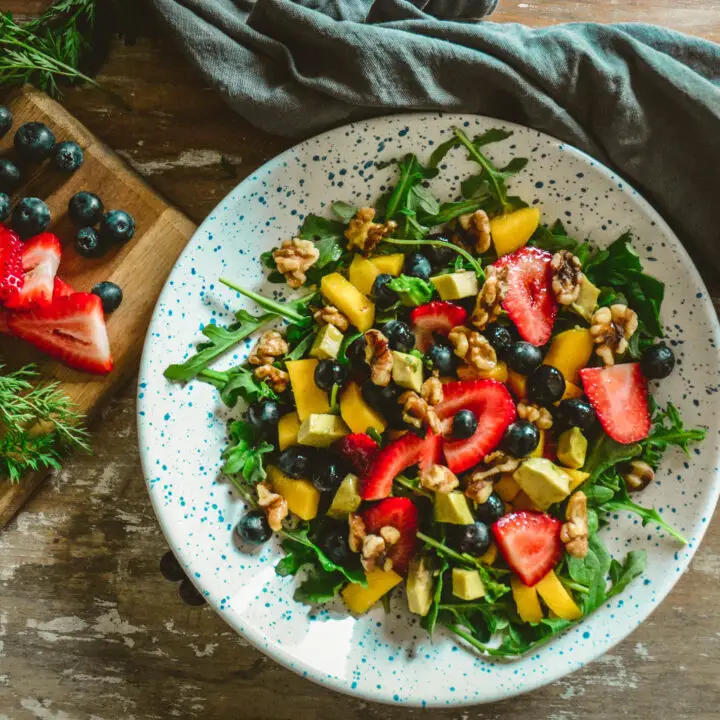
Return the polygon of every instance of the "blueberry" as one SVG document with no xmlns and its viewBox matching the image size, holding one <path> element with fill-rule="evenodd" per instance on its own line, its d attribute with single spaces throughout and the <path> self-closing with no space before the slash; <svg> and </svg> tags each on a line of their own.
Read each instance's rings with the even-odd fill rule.
<svg viewBox="0 0 720 720">
<path fill-rule="evenodd" d="M 77 143 L 70 141 L 65 141 L 56 144 L 52 149 L 51 158 L 51 162 L 54 168 L 59 171 L 68 173 L 72 173 L 79 169 L 84 160 L 84 154 L 82 149 Z"/>
<path fill-rule="evenodd" d="M 107 248 L 101 240 L 97 231 L 91 227 L 86 227 L 78 230 L 75 240 L 75 248 L 79 255 L 86 258 L 91 259 L 99 258 L 106 254 Z"/>
<path fill-rule="evenodd" d="M 46 230 L 50 223 L 51 217 L 50 212 L 46 204 L 41 199 L 29 197 L 21 199 L 15 207 L 12 214 L 12 227 L 23 240 L 34 236 Z"/>
<path fill-rule="evenodd" d="M 265 513 L 261 510 L 251 510 L 241 517 L 235 528 L 237 535 L 244 541 L 251 544 L 259 545 L 268 541 L 272 536 L 272 531 L 268 523 Z"/>
<path fill-rule="evenodd" d="M 134 236 L 135 230 L 135 223 L 133 217 L 124 211 L 120 210 L 112 210 L 105 213 L 101 223 L 100 230 L 101 237 L 109 244 L 122 245 L 128 242 Z"/>
<path fill-rule="evenodd" d="M 16 165 L 10 160 L 6 158 L 0 157 L 0 191 L 10 194 L 18 188 L 21 182 L 21 176 L 20 171 Z"/>
<path fill-rule="evenodd" d="M 280 407 L 278 403 L 273 400 L 268 400 L 257 401 L 253 403 L 248 407 L 247 416 L 249 423 L 262 432 L 266 432 L 276 428 L 280 418 Z"/>
<path fill-rule="evenodd" d="M 495 350 L 498 357 L 503 358 L 507 356 L 511 349 L 514 341 L 511 331 L 505 326 L 497 324 L 490 324 L 482 333 Z"/>
<path fill-rule="evenodd" d="M 573 427 L 577 427 L 585 433 L 589 433 L 594 429 L 596 418 L 594 410 L 588 401 L 580 398 L 573 398 L 560 401 L 554 416 L 554 420 L 559 429 L 567 429 Z"/>
<path fill-rule="evenodd" d="M 427 257 L 421 253 L 417 252 L 410 252 L 405 256 L 403 272 L 407 276 L 419 278 L 426 281 L 429 280 L 432 270 L 431 264 Z"/>
<path fill-rule="evenodd" d="M 447 543 L 458 552 L 467 553 L 474 556 L 481 556 L 487 551 L 491 543 L 490 533 L 486 524 L 479 521 L 469 525 L 452 526 L 448 528 Z"/>
<path fill-rule="evenodd" d="M 115 311 L 121 305 L 123 298 L 123 292 L 121 288 L 114 283 L 108 281 L 104 281 L 95 285 L 92 289 L 92 293 L 99 296 L 101 300 L 104 313 L 109 314 Z"/>
<path fill-rule="evenodd" d="M 542 362 L 543 356 L 542 350 L 538 347 L 524 341 L 519 341 L 512 346 L 507 356 L 507 364 L 510 369 L 520 374 L 527 375 L 531 373 Z"/>
<path fill-rule="evenodd" d="M 160 571 L 164 578 L 169 581 L 176 582 L 183 580 L 186 576 L 185 572 L 172 551 L 167 551 L 160 561 Z"/>
<path fill-rule="evenodd" d="M 380 273 L 375 279 L 371 291 L 371 295 L 377 308 L 382 309 L 387 309 L 399 301 L 399 295 L 387 285 L 394 279 L 393 276 L 386 273 Z"/>
<path fill-rule="evenodd" d="M 364 335 L 360 335 L 347 346 L 345 353 L 353 373 L 360 378 L 367 376 L 369 373 L 369 366 L 366 357 L 366 343 Z"/>
<path fill-rule="evenodd" d="M 44 124 L 37 122 L 29 122 L 22 125 L 17 131 L 14 138 L 14 145 L 20 157 L 23 161 L 36 163 L 45 160 L 50 154 L 55 143 L 55 137 L 51 130 Z"/>
<path fill-rule="evenodd" d="M 460 439 L 465 439 L 471 437 L 477 429 L 478 425 L 478 420 L 474 413 L 469 410 L 465 409 L 457 412 L 453 419 L 452 430 L 453 437 Z"/>
<path fill-rule="evenodd" d="M 189 578 L 185 578 L 180 583 L 178 590 L 181 600 L 187 605 L 195 607 L 198 607 L 206 604 L 206 600 L 202 593 L 197 589 Z"/>
<path fill-rule="evenodd" d="M 335 492 L 342 481 L 345 475 L 338 461 L 330 456 L 321 456 L 316 461 L 313 468 L 311 477 L 313 485 L 321 492 Z"/>
<path fill-rule="evenodd" d="M 12 114 L 6 106 L 0 106 L 0 139 L 9 131 L 12 126 L 13 120 Z"/>
<path fill-rule="evenodd" d="M 457 364 L 457 358 L 452 349 L 447 345 L 441 344 L 437 344 L 432 346 L 425 352 L 425 364 L 431 368 L 438 370 L 441 375 L 450 375 L 454 374 Z"/>
<path fill-rule="evenodd" d="M 364 400 L 374 409 L 383 413 L 389 409 L 389 406 L 397 404 L 397 398 L 400 392 L 400 388 L 392 382 L 388 386 L 382 387 L 375 384 L 369 379 L 362 383 L 361 389 Z"/>
<path fill-rule="evenodd" d="M 492 493 L 486 502 L 476 506 L 476 517 L 482 522 L 489 526 L 491 525 L 503 516 L 505 509 L 503 501 L 496 493 Z"/>
<path fill-rule="evenodd" d="M 504 452 L 517 458 L 525 457 L 529 455 L 537 448 L 540 438 L 540 433 L 537 427 L 528 421 L 518 420 L 508 426 L 500 442 L 499 446 Z"/>
<path fill-rule="evenodd" d="M 348 373 L 348 369 L 346 365 L 341 365 L 334 360 L 330 359 L 323 359 L 318 362 L 314 374 L 315 385 L 324 390 L 330 391 L 334 385 L 343 385 L 347 379 Z"/>
<path fill-rule="evenodd" d="M 659 343 L 648 348 L 644 351 L 641 357 L 640 364 L 641 369 L 646 378 L 651 379 L 662 379 L 670 375 L 675 365 L 675 357 L 673 351 L 663 343 Z"/>
<path fill-rule="evenodd" d="M 353 563 L 354 557 L 349 548 L 348 535 L 347 531 L 342 528 L 338 527 L 332 529 L 324 534 L 321 539 L 320 545 L 325 554 L 333 563 L 343 566 L 347 566 Z"/>
<path fill-rule="evenodd" d="M 91 226 L 96 225 L 101 222 L 104 212 L 104 207 L 102 201 L 96 194 L 86 191 L 82 191 L 72 196 L 68 205 L 68 211 L 71 221 L 79 226 Z"/>
<path fill-rule="evenodd" d="M 528 399 L 532 402 L 544 406 L 550 405 L 558 401 L 563 397 L 566 387 L 566 383 L 563 375 L 556 367 L 549 365 L 540 365 L 528 376 L 526 388 Z"/>
<path fill-rule="evenodd" d="M 383 334 L 388 338 L 391 349 L 404 353 L 408 353 L 415 347 L 415 336 L 410 327 L 406 322 L 399 320 L 391 320 L 383 327 Z"/>
<path fill-rule="evenodd" d="M 446 243 L 449 247 L 433 246 L 424 246 L 424 253 L 434 269 L 438 269 L 447 267 L 457 257 L 457 253 L 450 248 L 451 244 L 448 238 L 441 235 L 431 235 L 426 238 L 430 240 Z"/>
<path fill-rule="evenodd" d="M 306 446 L 294 445 L 288 447 L 279 454 L 276 463 L 278 468 L 287 475 L 294 478 L 307 478 L 310 474 L 313 458 L 311 454 L 311 449 Z"/>
<path fill-rule="evenodd" d="M 0 222 L 4 222 L 10 214 L 11 206 L 11 201 L 9 195 L 3 192 L 0 192 Z"/>
</svg>

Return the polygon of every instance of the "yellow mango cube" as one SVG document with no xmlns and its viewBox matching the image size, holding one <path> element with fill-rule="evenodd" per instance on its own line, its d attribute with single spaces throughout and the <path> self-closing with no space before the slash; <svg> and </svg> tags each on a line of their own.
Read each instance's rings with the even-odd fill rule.
<svg viewBox="0 0 720 720">
<path fill-rule="evenodd" d="M 579 371 L 587 366 L 594 348 L 593 340 L 588 328 L 572 328 L 556 335 L 552 340 L 547 354 L 543 360 L 543 364 L 554 366 L 562 373 L 567 383 L 577 384 L 579 380 Z"/>
<path fill-rule="evenodd" d="M 497 547 L 493 542 L 486 552 L 478 558 L 482 563 L 489 565 L 493 565 L 497 558 L 498 552 Z"/>
<path fill-rule="evenodd" d="M 369 258 L 369 261 L 377 267 L 379 273 L 389 274 L 393 276 L 400 276 L 404 263 L 405 257 L 403 253 L 396 253 L 394 254 L 382 255 Z"/>
<path fill-rule="evenodd" d="M 291 478 L 275 466 L 268 466 L 267 471 L 268 479 L 273 489 L 285 498 L 289 510 L 303 520 L 311 520 L 316 517 L 320 498 L 320 493 L 309 480 Z"/>
<path fill-rule="evenodd" d="M 365 332 L 373 327 L 375 315 L 375 305 L 350 282 L 338 273 L 332 273 L 323 277 L 321 281 L 321 292 L 329 300 L 331 304 L 338 308 L 360 332 Z"/>
<path fill-rule="evenodd" d="M 340 412 L 343 419 L 353 433 L 365 433 L 370 426 L 382 433 L 385 429 L 387 424 L 383 417 L 367 404 L 362 395 L 360 387 L 356 382 L 349 382 L 340 396 Z"/>
<path fill-rule="evenodd" d="M 375 279 L 380 272 L 376 265 L 371 262 L 360 254 L 355 254 L 349 268 L 348 275 L 350 283 L 356 287 L 359 291 L 365 295 L 370 295 Z"/>
<path fill-rule="evenodd" d="M 569 488 L 572 493 L 575 490 L 589 478 L 590 473 L 577 469 L 563 468 L 563 470 L 570 478 Z"/>
<path fill-rule="evenodd" d="M 330 408 L 328 393 L 317 386 L 314 379 L 315 370 L 319 360 L 313 359 L 286 361 L 286 368 L 289 376 L 292 391 L 296 405 L 297 415 L 302 423 L 310 414 L 321 414 L 329 412 Z"/>
<path fill-rule="evenodd" d="M 520 487 L 513 477 L 512 473 L 503 473 L 499 481 L 494 484 L 494 490 L 506 504 L 511 502 L 522 492 Z"/>
<path fill-rule="evenodd" d="M 582 612 L 573 599 L 552 570 L 536 584 L 535 588 L 545 604 L 560 618 L 567 620 L 575 620 L 582 617 Z"/>
<path fill-rule="evenodd" d="M 506 384 L 517 400 L 526 399 L 526 388 L 527 376 L 518 373 L 512 370 L 508 370 L 506 375 L 508 375 Z"/>
<path fill-rule="evenodd" d="M 365 613 L 383 596 L 402 581 L 402 576 L 393 571 L 386 572 L 376 569 L 366 573 L 367 588 L 355 582 L 348 585 L 341 591 L 341 596 L 352 613 L 358 615 Z"/>
<path fill-rule="evenodd" d="M 278 434 L 279 448 L 281 451 L 292 445 L 297 444 L 298 431 L 301 424 L 298 414 L 293 412 L 285 415 L 281 417 L 278 423 Z"/>
<path fill-rule="evenodd" d="M 540 216 L 540 211 L 538 207 L 521 208 L 513 212 L 495 217 L 490 220 L 491 235 L 498 256 L 502 256 L 513 252 L 525 245 L 538 227 Z"/>
<path fill-rule="evenodd" d="M 536 587 L 529 587 L 522 582 L 518 576 L 511 577 L 511 585 L 513 597 L 518 613 L 523 621 L 537 623 L 543 619 L 543 612 L 538 597 Z"/>
</svg>

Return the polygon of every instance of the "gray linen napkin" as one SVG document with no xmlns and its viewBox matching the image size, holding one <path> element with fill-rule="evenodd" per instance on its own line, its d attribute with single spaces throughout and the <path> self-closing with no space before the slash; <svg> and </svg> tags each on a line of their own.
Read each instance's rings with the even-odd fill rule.
<svg viewBox="0 0 720 720">
<path fill-rule="evenodd" d="M 720 170 L 720 45 L 659 27 L 637 24 L 567 24 L 543 29 L 476 21 L 494 10 L 497 0 L 230 0 L 152 0 L 162 17 L 202 73 L 237 112 L 262 129 L 288 137 L 304 137 L 351 120 L 398 111 L 438 109 L 490 115 L 528 125 L 581 148 L 619 171 L 657 207 L 692 252 L 708 280 L 720 267 L 720 223 L 715 211 Z"/>
</svg>

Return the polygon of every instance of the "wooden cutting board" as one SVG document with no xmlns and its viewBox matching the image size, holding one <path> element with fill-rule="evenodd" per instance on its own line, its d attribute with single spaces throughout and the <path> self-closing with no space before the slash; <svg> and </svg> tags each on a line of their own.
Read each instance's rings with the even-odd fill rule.
<svg viewBox="0 0 720 720">
<path fill-rule="evenodd" d="M 39 91 L 26 87 L 13 96 L 8 105 L 14 116 L 13 128 L 0 141 L 0 153 L 11 156 L 14 132 L 23 122 L 41 121 L 52 129 L 57 141 L 74 140 L 84 149 L 85 162 L 77 172 L 69 176 L 56 172 L 45 164 L 28 168 L 23 175 L 23 184 L 15 197 L 34 196 L 45 200 L 52 214 L 51 231 L 57 234 L 63 244 L 63 256 L 58 274 L 78 291 L 89 291 L 98 281 L 109 280 L 123 288 L 124 298 L 121 307 L 106 319 L 115 368 L 109 376 L 98 377 L 69 370 L 14 338 L 0 335 L 0 364 L 16 367 L 30 361 L 39 363 L 42 377 L 60 380 L 62 389 L 90 419 L 119 386 L 136 371 L 148 325 L 158 296 L 172 267 L 196 228 L 191 221 L 161 198 L 114 153 L 104 145 L 55 101 Z M 84 259 L 74 251 L 73 242 L 76 229 L 67 216 L 68 200 L 82 189 L 99 194 L 107 209 L 124 209 L 133 215 L 137 228 L 134 238 L 124 247 L 112 250 L 103 258 L 94 260 Z M 16 485 L 0 477 L 0 529 L 4 527 L 22 507 L 49 473 L 30 474 Z"/>
</svg>

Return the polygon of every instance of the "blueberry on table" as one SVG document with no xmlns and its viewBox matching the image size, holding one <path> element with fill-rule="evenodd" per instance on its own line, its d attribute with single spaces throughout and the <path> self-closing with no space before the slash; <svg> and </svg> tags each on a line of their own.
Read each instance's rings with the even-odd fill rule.
<svg viewBox="0 0 720 720">
<path fill-rule="evenodd" d="M 160 569 L 161 573 L 166 580 L 173 582 L 177 582 L 183 580 L 186 576 L 184 569 L 182 567 L 172 551 L 167 551 L 160 561 Z"/>
<path fill-rule="evenodd" d="M 499 445 L 500 449 L 511 456 L 518 458 L 526 457 L 536 449 L 540 440 L 540 432 L 534 424 L 524 420 L 519 420 L 510 424 L 505 431 Z"/>
<path fill-rule="evenodd" d="M 429 280 L 432 270 L 431 264 L 427 257 L 421 253 L 415 251 L 407 254 L 404 261 L 403 274 L 411 277 L 415 277 L 426 281 Z"/>
<path fill-rule="evenodd" d="M 3 192 L 0 192 L 0 223 L 7 219 L 10 214 L 11 206 L 11 201 L 9 195 Z"/>
<path fill-rule="evenodd" d="M 7 193 L 12 193 L 18 188 L 21 182 L 21 173 L 17 166 L 10 160 L 0 156 L 0 191 Z"/>
<path fill-rule="evenodd" d="M 235 530 L 240 539 L 245 542 L 250 544 L 259 545 L 265 543 L 272 537 L 272 531 L 268 523 L 265 513 L 261 510 L 251 510 L 241 517 L 236 526 Z"/>
<path fill-rule="evenodd" d="M 643 352 L 640 362 L 641 369 L 646 378 L 651 379 L 662 379 L 670 375 L 675 365 L 675 357 L 673 351 L 663 343 L 659 343 L 648 348 Z"/>
<path fill-rule="evenodd" d="M 596 417 L 594 410 L 588 401 L 581 398 L 573 398 L 560 401 L 554 415 L 554 422 L 559 430 L 567 429 L 573 427 L 577 427 L 586 434 L 592 431 L 595 425 Z"/>
<path fill-rule="evenodd" d="M 92 289 L 92 293 L 100 297 L 104 313 L 109 314 L 115 311 L 121 305 L 123 298 L 123 292 L 121 288 L 114 283 L 108 281 L 104 281 L 95 285 Z"/>
<path fill-rule="evenodd" d="M 491 324 L 481 333 L 488 341 L 495 350 L 498 356 L 502 358 L 506 357 L 513 345 L 514 341 L 511 331 L 505 326 L 497 324 Z"/>
<path fill-rule="evenodd" d="M 355 558 L 349 547 L 348 534 L 346 529 L 338 527 L 326 532 L 321 539 L 321 547 L 327 557 L 334 563 L 338 565 L 345 566 L 352 564 Z"/>
<path fill-rule="evenodd" d="M 527 375 L 539 366 L 543 358 L 543 353 L 541 348 L 524 341 L 519 341 L 512 346 L 507 355 L 507 364 L 510 369 L 520 374 Z"/>
<path fill-rule="evenodd" d="M 313 467 L 311 476 L 313 485 L 321 492 L 334 492 L 340 485 L 345 475 L 338 461 L 334 458 L 330 456 L 320 456 L 316 461 Z"/>
<path fill-rule="evenodd" d="M 492 493 L 486 502 L 476 506 L 476 516 L 478 520 L 490 526 L 504 515 L 505 509 L 503 501 L 496 493 Z"/>
<path fill-rule="evenodd" d="M 287 448 L 280 453 L 277 460 L 277 467 L 284 473 L 294 478 L 307 478 L 310 473 L 312 461 L 311 450 L 306 446 L 295 445 Z"/>
<path fill-rule="evenodd" d="M 46 230 L 50 223 L 51 217 L 49 209 L 45 203 L 38 198 L 22 198 L 17 204 L 13 210 L 11 223 L 12 227 L 23 240 L 34 236 Z"/>
<path fill-rule="evenodd" d="M 111 210 L 104 214 L 100 229 L 101 237 L 109 244 L 118 245 L 122 245 L 131 240 L 135 232 L 135 222 L 132 216 L 128 213 L 122 210 Z"/>
<path fill-rule="evenodd" d="M 72 173 L 79 169 L 84 161 L 84 154 L 82 149 L 77 143 L 70 141 L 63 141 L 54 146 L 51 153 L 51 162 L 54 168 L 61 172 Z"/>
<path fill-rule="evenodd" d="M 467 553 L 474 556 L 481 556 L 487 551 L 491 543 L 490 533 L 486 524 L 478 521 L 468 525 L 455 525 L 448 528 L 447 543 L 458 552 Z"/>
<path fill-rule="evenodd" d="M 82 191 L 72 196 L 68 205 L 68 213 L 72 222 L 81 227 L 96 225 L 102 221 L 104 213 L 104 207 L 102 201 L 96 194 L 86 191 Z"/>
<path fill-rule="evenodd" d="M 450 346 L 443 344 L 432 345 L 425 353 L 425 361 L 432 369 L 436 369 L 442 375 L 450 375 L 454 373 L 457 365 L 457 357 Z"/>
<path fill-rule="evenodd" d="M 328 391 L 332 389 L 333 385 L 343 385 L 347 379 L 348 373 L 348 368 L 331 359 L 323 359 L 318 362 L 314 374 L 314 380 L 316 385 L 321 389 Z"/>
<path fill-rule="evenodd" d="M 35 163 L 41 162 L 49 156 L 55 143 L 55 137 L 51 130 L 43 123 L 35 122 L 29 122 L 22 125 L 17 131 L 14 137 L 14 144 L 19 156 L 23 161 Z"/>
<path fill-rule="evenodd" d="M 529 401 L 544 406 L 550 405 L 558 401 L 563 397 L 566 387 L 566 383 L 563 375 L 556 367 L 549 365 L 540 365 L 528 376 L 526 389 Z"/>
<path fill-rule="evenodd" d="M 404 353 L 408 353 L 415 347 L 415 336 L 411 328 L 406 322 L 399 320 L 391 320 L 384 325 L 383 329 L 383 333 L 388 339 L 391 349 Z"/>
<path fill-rule="evenodd" d="M 424 246 L 424 253 L 434 269 L 439 269 L 447 266 L 457 257 L 457 253 L 452 248 L 449 239 L 441 235 L 432 235 L 425 238 L 429 240 L 446 243 L 449 247 L 435 246 Z"/>
<path fill-rule="evenodd" d="M 12 114 L 8 108 L 4 106 L 0 106 L 0 139 L 9 131 L 12 126 L 13 120 Z"/>
<path fill-rule="evenodd" d="M 206 600 L 200 592 L 187 577 L 179 584 L 179 595 L 183 602 L 189 606 L 198 607 L 206 604 Z"/>
<path fill-rule="evenodd" d="M 276 429 L 281 415 L 280 406 L 276 401 L 267 399 L 260 401 L 253 402 L 248 408 L 247 415 L 248 422 L 261 432 L 267 432 L 271 430 Z"/>
<path fill-rule="evenodd" d="M 476 415 L 470 410 L 464 409 L 457 412 L 453 419 L 452 428 L 453 437 L 457 439 L 465 439 L 471 437 L 477 429 L 478 425 L 478 421 Z"/>
<path fill-rule="evenodd" d="M 388 287 L 388 284 L 394 279 L 392 275 L 385 273 L 381 273 L 375 278 L 371 292 L 371 297 L 378 309 L 387 309 L 399 301 L 399 296 L 395 291 Z"/>
<path fill-rule="evenodd" d="M 107 246 L 102 242 L 98 233 L 93 227 L 85 227 L 78 230 L 75 240 L 75 248 L 79 255 L 86 258 L 91 259 L 99 258 L 106 254 L 107 250 Z"/>
</svg>

